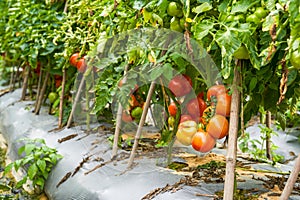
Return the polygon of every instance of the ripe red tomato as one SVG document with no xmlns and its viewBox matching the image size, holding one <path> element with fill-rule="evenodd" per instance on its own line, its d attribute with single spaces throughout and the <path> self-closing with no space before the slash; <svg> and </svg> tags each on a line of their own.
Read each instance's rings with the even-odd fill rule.
<svg viewBox="0 0 300 200">
<path fill-rule="evenodd" d="M 69 61 L 72 66 L 76 67 L 79 60 L 79 53 L 75 53 L 70 57 Z"/>
<path fill-rule="evenodd" d="M 215 85 L 211 87 L 210 87 L 207 92 L 207 100 L 210 101 L 212 96 L 213 96 L 217 97 L 219 94 L 226 93 L 226 89 L 224 85 Z"/>
<path fill-rule="evenodd" d="M 79 60 L 76 65 L 77 68 L 80 73 L 84 73 L 87 67 L 86 63 L 84 58 L 83 58 L 79 59 Z"/>
<path fill-rule="evenodd" d="M 229 127 L 228 129 L 229 124 L 227 119 L 224 116 L 220 115 L 214 115 L 210 120 L 207 126 L 207 132 L 213 137 L 217 139 L 220 139 L 228 135 Z"/>
<path fill-rule="evenodd" d="M 176 104 L 173 102 L 168 106 L 168 111 L 171 116 L 176 116 L 177 110 Z"/>
<path fill-rule="evenodd" d="M 215 139 L 209 134 L 207 132 L 201 131 L 199 131 L 194 134 L 194 135 L 191 142 L 193 148 L 197 151 L 199 151 L 205 153 L 209 151 L 214 148 L 214 147 L 216 143 Z"/>
<path fill-rule="evenodd" d="M 203 99 L 204 97 L 204 92 L 202 92 L 204 91 L 200 92 L 197 96 L 198 99 Z"/>
<path fill-rule="evenodd" d="M 41 70 L 41 63 L 39 62 L 38 61 L 37 66 L 34 70 L 34 71 L 39 77 Z"/>
<path fill-rule="evenodd" d="M 193 118 L 189 115 L 181 115 L 180 122 L 181 123 L 187 121 L 193 120 Z"/>
<path fill-rule="evenodd" d="M 231 95 L 230 97 L 227 93 L 224 93 L 217 96 L 216 113 L 217 114 L 219 114 L 225 116 L 225 117 L 230 116 L 231 99 Z"/>
<path fill-rule="evenodd" d="M 122 121 L 127 122 L 132 122 L 133 120 L 133 119 L 129 113 L 127 113 L 129 112 L 124 110 L 122 113 Z"/>
<path fill-rule="evenodd" d="M 177 75 L 169 82 L 168 87 L 171 91 L 176 97 L 180 97 L 185 95 L 189 93 L 192 89 L 192 82 L 190 78 L 186 75 Z"/>
<path fill-rule="evenodd" d="M 55 82 L 55 87 L 57 88 L 61 86 L 62 80 L 60 79 L 56 79 Z"/>
<path fill-rule="evenodd" d="M 187 110 L 189 114 L 195 117 L 201 117 L 203 115 L 203 111 L 205 110 L 207 106 L 204 100 L 200 98 L 195 98 L 193 99 L 192 99 L 188 102 L 187 106 Z"/>
</svg>

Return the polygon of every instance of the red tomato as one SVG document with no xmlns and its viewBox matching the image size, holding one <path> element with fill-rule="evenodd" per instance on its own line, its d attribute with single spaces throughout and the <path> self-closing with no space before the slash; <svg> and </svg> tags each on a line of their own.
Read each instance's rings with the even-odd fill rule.
<svg viewBox="0 0 300 200">
<path fill-rule="evenodd" d="M 206 129 L 209 134 L 213 137 L 217 139 L 220 139 L 228 135 L 229 127 L 228 129 L 229 124 L 227 119 L 224 116 L 220 115 L 216 115 L 212 117 L 209 122 Z"/>
<path fill-rule="evenodd" d="M 56 78 L 55 83 L 56 88 L 60 87 L 62 82 L 62 80 L 58 79 L 57 80 Z"/>
<path fill-rule="evenodd" d="M 185 95 L 189 93 L 192 89 L 192 82 L 190 78 L 186 75 L 177 75 L 169 82 L 168 87 L 171 91 L 176 97 L 180 97 Z"/>
<path fill-rule="evenodd" d="M 168 106 L 168 111 L 171 116 L 176 116 L 177 110 L 176 104 L 173 102 Z"/>
<path fill-rule="evenodd" d="M 230 116 L 231 99 L 231 95 L 230 97 L 227 93 L 224 93 L 217 96 L 216 113 L 217 114 L 218 114 L 222 115 L 226 117 Z"/>
<path fill-rule="evenodd" d="M 85 71 L 87 67 L 86 63 L 84 58 L 83 58 L 79 59 L 79 60 L 76 65 L 77 68 L 80 73 L 86 72 Z"/>
<path fill-rule="evenodd" d="M 41 67 L 41 63 L 39 62 L 38 61 L 37 66 L 34 70 L 35 73 L 39 76 L 40 75 Z"/>
<path fill-rule="evenodd" d="M 207 132 L 201 131 L 199 131 L 194 134 L 194 135 L 191 142 L 193 148 L 197 151 L 199 151 L 205 153 L 209 151 L 214 148 L 214 147 L 216 143 L 215 139 L 209 134 Z"/>
<path fill-rule="evenodd" d="M 133 119 L 130 114 L 126 111 L 124 110 L 122 113 L 122 121 L 127 122 L 132 122 L 133 120 Z"/>
<path fill-rule="evenodd" d="M 203 99 L 204 97 L 204 92 L 202 92 L 204 91 L 200 92 L 197 96 L 198 99 Z"/>
<path fill-rule="evenodd" d="M 75 53 L 70 57 L 69 61 L 72 66 L 77 67 L 77 64 L 79 60 L 79 53 Z"/>
<path fill-rule="evenodd" d="M 181 115 L 180 122 L 181 123 L 187 121 L 193 120 L 193 118 L 189 115 Z"/>
<path fill-rule="evenodd" d="M 217 97 L 219 94 L 226 93 L 226 89 L 224 85 L 213 85 L 215 86 L 210 87 L 207 92 L 207 100 L 209 101 L 211 100 L 211 96 L 213 96 Z"/>
<path fill-rule="evenodd" d="M 204 114 L 203 113 L 207 106 L 204 100 L 199 98 L 200 99 L 196 98 L 193 98 L 195 99 L 191 99 L 188 103 L 187 106 L 187 110 L 189 114 L 195 117 L 200 117 Z"/>
</svg>

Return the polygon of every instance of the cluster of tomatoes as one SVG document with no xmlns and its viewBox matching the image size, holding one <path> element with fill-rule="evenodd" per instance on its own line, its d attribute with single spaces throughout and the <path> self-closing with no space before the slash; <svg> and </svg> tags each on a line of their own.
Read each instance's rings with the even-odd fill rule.
<svg viewBox="0 0 300 200">
<path fill-rule="evenodd" d="M 71 65 L 77 68 L 77 69 L 80 73 L 84 73 L 86 70 L 87 66 L 85 58 L 83 57 L 80 58 L 79 55 L 81 54 L 77 53 L 74 53 L 70 58 L 69 60 Z"/>
<path fill-rule="evenodd" d="M 224 85 L 214 85 L 207 90 L 205 102 L 205 97 L 204 92 L 200 92 L 197 97 L 189 100 L 185 103 L 181 103 L 179 107 L 182 111 L 176 135 L 178 141 L 184 145 L 191 145 L 196 150 L 202 152 L 209 152 L 215 145 L 217 139 L 221 139 L 228 135 L 229 127 L 228 117 L 230 116 L 230 111 L 231 97 Z M 187 75 L 177 75 L 169 82 L 169 88 L 175 97 L 182 97 L 188 94 L 192 91 L 192 83 L 190 79 Z M 177 112 L 177 106 L 173 101 L 168 107 L 169 114 L 170 116 L 168 120 L 169 125 L 173 126 Z"/>
<path fill-rule="evenodd" d="M 182 32 L 185 30 L 185 18 L 183 18 L 182 6 L 179 3 L 175 2 L 170 2 L 168 5 L 167 11 L 168 15 L 172 16 L 170 23 L 170 29 L 175 31 Z"/>
</svg>

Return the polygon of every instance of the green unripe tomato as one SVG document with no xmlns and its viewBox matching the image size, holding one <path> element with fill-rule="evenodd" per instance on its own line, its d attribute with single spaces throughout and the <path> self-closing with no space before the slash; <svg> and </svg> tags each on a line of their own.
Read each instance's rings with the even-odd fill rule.
<svg viewBox="0 0 300 200">
<path fill-rule="evenodd" d="M 48 96 L 49 101 L 51 104 L 55 102 L 58 97 L 58 94 L 55 92 L 50 92 Z"/>
<path fill-rule="evenodd" d="M 233 56 L 237 59 L 248 59 L 250 58 L 249 53 L 247 49 L 244 45 L 240 46 L 233 54 Z"/>
<path fill-rule="evenodd" d="M 170 29 L 174 31 L 183 32 L 183 30 L 180 25 L 180 22 L 178 18 L 173 17 L 171 20 L 170 25 Z"/>
<path fill-rule="evenodd" d="M 233 21 L 244 22 L 245 22 L 245 15 L 244 14 L 241 14 L 237 15 L 233 17 Z"/>
<path fill-rule="evenodd" d="M 296 69 L 300 69 L 300 51 L 296 51 L 298 50 L 294 51 L 291 53 L 290 61 L 291 63 Z"/>
<path fill-rule="evenodd" d="M 136 119 L 140 119 L 143 111 L 144 110 L 140 107 L 135 107 L 131 112 L 131 116 Z"/>
<path fill-rule="evenodd" d="M 260 19 L 254 14 L 250 14 L 252 15 L 247 16 L 246 21 L 248 23 L 253 23 L 257 25 L 261 24 L 260 23 Z"/>
<path fill-rule="evenodd" d="M 256 18 L 257 16 L 260 20 L 261 19 L 267 16 L 267 11 L 262 7 L 257 7 L 254 13 L 255 16 L 256 14 Z"/>
<path fill-rule="evenodd" d="M 180 17 L 182 17 L 183 13 L 182 15 L 182 10 L 181 10 L 179 5 L 175 2 L 170 2 L 168 6 L 167 11 L 168 15 L 175 17 L 175 16 Z"/>
<path fill-rule="evenodd" d="M 226 22 L 230 22 L 234 21 L 235 16 L 231 15 L 230 15 L 226 18 Z M 240 18 L 240 16 L 238 20 L 239 22 Z"/>
<path fill-rule="evenodd" d="M 175 118 L 172 116 L 171 115 L 168 119 L 168 123 L 170 127 L 173 127 L 175 122 Z"/>
</svg>

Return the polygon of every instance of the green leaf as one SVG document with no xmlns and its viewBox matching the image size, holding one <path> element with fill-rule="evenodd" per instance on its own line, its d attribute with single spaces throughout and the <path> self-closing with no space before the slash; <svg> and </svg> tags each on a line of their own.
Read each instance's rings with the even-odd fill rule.
<svg viewBox="0 0 300 200">
<path fill-rule="evenodd" d="M 29 143 L 31 144 L 26 144 L 24 150 L 26 155 L 28 155 L 32 153 L 32 152 L 36 147 L 36 145 L 34 144 Z"/>
<path fill-rule="evenodd" d="M 31 165 L 28 169 L 27 174 L 30 180 L 34 180 L 33 179 L 37 173 L 38 172 L 38 168 L 36 164 L 35 163 Z"/>
<path fill-rule="evenodd" d="M 27 181 L 27 176 L 23 177 L 18 183 L 17 181 L 16 188 L 21 188 L 23 184 L 24 185 Z"/>
<path fill-rule="evenodd" d="M 7 165 L 4 170 L 4 175 L 10 172 L 12 169 L 14 165 L 14 163 L 11 163 Z"/>
<path fill-rule="evenodd" d="M 4 191 L 8 191 L 12 189 L 9 185 L 4 184 L 0 183 L 0 190 Z"/>
<path fill-rule="evenodd" d="M 244 0 L 240 0 L 242 1 L 237 1 L 232 7 L 231 14 L 239 13 L 237 12 L 243 13 L 247 12 L 248 9 L 252 6 L 259 2 L 258 0 L 257 0 L 253 2 L 254 1 Z"/>
<path fill-rule="evenodd" d="M 25 145 L 21 147 L 18 149 L 18 155 L 20 155 L 24 152 L 25 148 Z"/>
<path fill-rule="evenodd" d="M 169 76 L 167 77 L 172 77 L 172 73 L 173 69 L 171 64 L 170 63 L 166 63 L 162 66 L 158 66 L 154 68 L 150 71 L 150 78 L 152 81 L 157 79 L 158 78 L 163 74 Z M 171 72 L 171 76 L 170 74 L 169 72 Z"/>
<path fill-rule="evenodd" d="M 44 160 L 38 160 L 37 163 L 37 165 L 41 172 L 44 173 L 46 168 L 46 161 Z"/>
<path fill-rule="evenodd" d="M 212 28 L 213 30 L 214 24 L 214 23 L 209 20 L 204 20 L 202 21 L 201 21 L 192 27 L 192 30 L 194 34 L 195 39 L 197 40 L 201 40 L 206 36 L 208 35 L 209 31 L 211 31 Z"/>
<path fill-rule="evenodd" d="M 277 112 L 276 116 L 276 120 L 277 119 L 279 123 L 281 128 L 284 130 L 286 129 L 286 120 L 287 122 L 285 114 L 281 112 Z"/>
<path fill-rule="evenodd" d="M 193 8 L 192 11 L 193 12 L 198 14 L 211 10 L 213 8 L 211 4 L 207 2 L 205 2 L 198 6 Z"/>
<path fill-rule="evenodd" d="M 255 77 L 253 77 L 250 82 L 249 87 L 250 92 L 253 91 L 253 90 L 256 86 L 257 82 L 257 78 Z"/>
<path fill-rule="evenodd" d="M 43 189 L 45 182 L 46 181 L 42 178 L 40 177 L 35 180 L 35 184 L 41 186 L 42 190 Z"/>
</svg>

